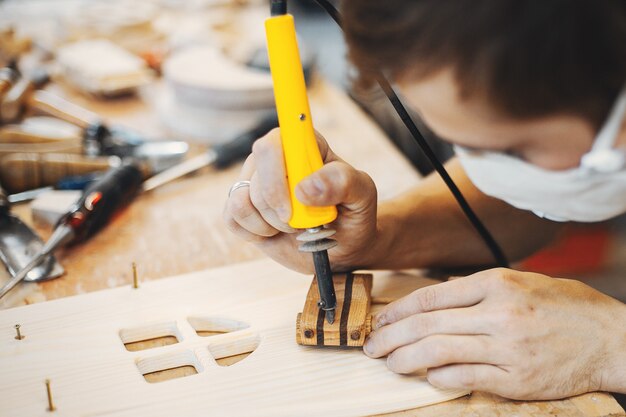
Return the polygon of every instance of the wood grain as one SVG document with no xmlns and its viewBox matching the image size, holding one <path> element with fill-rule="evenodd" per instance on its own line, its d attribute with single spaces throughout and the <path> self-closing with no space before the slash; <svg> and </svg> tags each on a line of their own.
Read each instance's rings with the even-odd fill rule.
<svg viewBox="0 0 626 417">
<path fill-rule="evenodd" d="M 365 339 L 371 331 L 371 321 L 370 308 L 371 304 L 372 274 L 336 274 L 333 279 L 337 302 L 336 315 L 335 321 L 331 324 L 326 321 L 317 304 L 319 300 L 319 294 L 317 279 L 313 280 L 307 294 L 302 313 L 298 314 L 296 322 L 296 340 L 298 344 L 312 346 L 331 346 L 354 347 L 363 346 Z"/>
<path fill-rule="evenodd" d="M 92 415 L 107 417 L 147 415 L 163 417 L 175 415 L 284 416 L 305 415 L 352 416 L 401 410 L 448 400 L 465 395 L 465 390 L 437 390 L 420 376 L 403 376 L 388 372 L 385 361 L 367 358 L 360 349 L 332 350 L 298 346 L 293 339 L 295 324 L 293 320 L 309 287 L 308 279 L 269 260 L 198 272 L 183 276 L 146 283 L 136 290 L 129 286 L 7 310 L 0 311 L 0 339 L 4 348 L 0 351 L 0 392 L 4 393 L 0 406 L 0 415 L 27 416 L 42 414 L 46 406 L 42 390 L 43 381 L 50 378 L 55 388 L 54 396 L 58 414 L 67 416 Z M 179 343 L 138 351 L 129 351 L 123 346 L 127 342 L 164 333 L 175 333 Z M 410 280 L 390 274 L 378 274 L 382 285 L 406 290 L 429 282 L 416 276 Z M 210 330 L 211 323 L 226 333 L 205 337 L 197 335 L 197 329 Z M 216 360 L 250 353 L 248 357 L 228 367 Z M 15 340 L 12 326 L 19 321 L 28 336 L 22 340 Z M 170 374 L 177 367 L 181 372 Z"/>
</svg>

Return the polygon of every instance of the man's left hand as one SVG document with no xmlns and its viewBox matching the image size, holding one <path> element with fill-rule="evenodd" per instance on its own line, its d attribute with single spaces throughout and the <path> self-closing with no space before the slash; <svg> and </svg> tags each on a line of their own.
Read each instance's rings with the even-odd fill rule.
<svg viewBox="0 0 626 417">
<path fill-rule="evenodd" d="M 506 269 L 492 269 L 466 277 L 419 289 L 405 297 L 390 304 L 374 317 L 374 329 L 363 349 L 367 355 L 376 359 L 387 355 L 387 365 L 392 371 L 405 374 L 427 369 L 427 379 L 437 387 L 486 391 L 514 399 L 555 399 L 598 390 L 625 391 L 626 385 L 624 352 L 626 344 L 626 306 L 578 281 L 552 278 L 543 275 Z"/>
</svg>

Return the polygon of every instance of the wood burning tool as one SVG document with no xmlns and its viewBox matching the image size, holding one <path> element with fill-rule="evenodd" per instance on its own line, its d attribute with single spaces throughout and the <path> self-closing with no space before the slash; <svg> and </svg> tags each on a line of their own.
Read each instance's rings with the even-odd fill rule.
<svg viewBox="0 0 626 417">
<path fill-rule="evenodd" d="M 337 219 L 337 210 L 335 206 L 321 207 L 310 207 L 301 203 L 295 196 L 295 188 L 300 181 L 322 167 L 323 163 L 314 132 L 297 41 L 293 16 L 287 13 L 286 1 L 271 0 L 271 16 L 265 22 L 269 60 L 274 87 L 274 92 L 287 173 L 292 211 L 292 216 L 288 223 L 293 228 L 307 230 L 297 238 L 301 243 L 299 250 L 312 253 L 320 297 L 319 306 L 325 313 L 327 321 L 332 324 L 335 317 L 336 299 L 328 251 L 338 243 L 330 238 L 335 232 L 325 226 Z"/>
</svg>

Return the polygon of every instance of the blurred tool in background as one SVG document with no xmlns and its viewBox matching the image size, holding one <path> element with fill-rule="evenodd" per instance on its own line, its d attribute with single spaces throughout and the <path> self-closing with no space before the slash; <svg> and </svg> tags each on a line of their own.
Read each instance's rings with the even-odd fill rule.
<svg viewBox="0 0 626 417">
<path fill-rule="evenodd" d="M 141 167 L 135 164 L 124 164 L 110 169 L 86 188 L 79 200 L 60 218 L 49 240 L 31 259 L 27 265 L 12 277 L 0 291 L 0 299 L 26 277 L 36 267 L 59 247 L 79 243 L 93 236 L 111 220 L 115 213 L 130 203 L 141 191 L 148 191 L 191 172 L 189 165 L 176 167 L 160 176 L 155 177 L 142 184 L 144 176 Z M 253 142 L 278 125 L 276 115 L 263 120 L 260 125 L 228 144 L 217 146 L 204 155 L 203 163 L 194 165 L 194 170 L 213 163 L 219 168 L 224 168 L 250 154 Z"/>
<path fill-rule="evenodd" d="M 17 217 L 11 214 L 10 209 L 10 204 L 4 190 L 0 189 L 0 259 L 5 265 L 10 274 L 14 276 L 27 265 L 32 257 L 42 249 L 43 243 L 39 237 L 24 223 Z M 57 277 L 63 274 L 64 270 L 57 262 L 53 255 L 49 255 L 44 258 L 40 264 L 27 273 L 24 280 L 33 282 Z"/>
<path fill-rule="evenodd" d="M 131 202 L 134 197 L 140 192 L 142 180 L 141 170 L 131 163 L 110 170 L 100 179 L 87 188 L 81 197 L 58 223 L 49 239 L 37 253 L 33 254 L 28 263 L 0 289 L 0 299 L 5 295 L 28 275 L 32 269 L 36 267 L 47 257 L 60 247 L 70 244 L 75 244 L 90 238 L 109 222 L 112 217 L 122 208 Z"/>
<path fill-rule="evenodd" d="M 68 194 L 61 198 L 42 199 L 46 192 L 68 188 L 85 189 L 79 202 L 89 203 L 88 195 L 115 176 L 111 172 L 134 170 L 141 172 L 142 190 L 151 190 L 166 182 L 209 165 L 219 169 L 248 155 L 255 140 L 277 126 L 272 85 L 263 36 L 263 18 L 267 11 L 265 1 L 249 2 L 240 0 L 215 4 L 177 5 L 173 7 L 153 2 L 137 1 L 131 9 L 125 1 L 78 1 L 73 8 L 39 4 L 35 7 L 29 0 L 0 2 L 0 64 L 14 66 L 0 71 L 0 182 L 11 194 L 7 199 L 16 202 L 39 198 L 33 208 L 35 215 L 49 222 L 67 211 Z M 90 108 L 104 108 L 97 104 L 124 105 L 134 102 L 154 103 L 164 124 L 179 140 L 157 140 L 164 128 L 156 123 L 146 126 L 151 134 L 144 134 L 143 125 L 131 123 L 139 132 L 124 125 L 110 124 L 99 114 L 77 104 L 87 102 Z M 188 149 L 187 139 L 211 146 L 184 162 Z M 302 59 L 308 81 L 313 68 L 314 56 L 303 47 Z M 66 241 L 58 232 L 41 252 L 48 253 Z M 163 69 L 164 80 L 160 80 L 149 68 Z M 0 226 L 0 238 L 16 233 Z M 136 182 L 123 182 L 131 195 Z M 61 211 L 46 203 L 60 203 Z"/>
<path fill-rule="evenodd" d="M 16 81 L 18 77 L 18 73 L 14 69 L 7 67 L 0 69 L 0 101 L 5 97 L 7 93 L 12 87 Z"/>
<path fill-rule="evenodd" d="M 33 72 L 32 76 L 22 76 L 12 87 L 0 101 L 0 124 L 15 122 L 22 118 L 27 108 L 28 101 L 33 94 L 35 90 L 42 88 L 48 83 L 50 79 L 47 71 L 41 68 Z"/>
<path fill-rule="evenodd" d="M 85 175 L 97 172 L 104 172 L 110 168 L 121 164 L 121 159 L 115 156 L 89 157 L 75 154 L 39 153 L 14 153 L 0 159 L 0 182 L 9 193 L 18 193 L 43 187 L 55 185 L 64 178 Z M 151 171 L 148 166 L 143 166 L 147 177 Z"/>
<path fill-rule="evenodd" d="M 234 162 L 245 158 L 251 151 L 253 143 L 259 138 L 267 134 L 269 131 L 278 126 L 277 114 L 273 113 L 261 120 L 259 124 L 248 131 L 243 133 L 232 140 L 225 143 L 213 146 L 207 151 L 182 163 L 172 167 L 148 179 L 144 184 L 143 189 L 147 191 L 151 190 L 165 183 L 197 170 L 203 167 L 212 165 L 219 169 L 225 168 Z"/>
</svg>

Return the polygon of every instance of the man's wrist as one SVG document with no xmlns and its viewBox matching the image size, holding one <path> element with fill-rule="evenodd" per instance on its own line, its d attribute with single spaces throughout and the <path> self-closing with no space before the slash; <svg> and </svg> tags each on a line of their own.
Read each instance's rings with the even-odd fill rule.
<svg viewBox="0 0 626 417">
<path fill-rule="evenodd" d="M 620 304 L 617 307 L 617 314 L 611 316 L 609 320 L 614 326 L 606 330 L 609 338 L 606 351 L 607 360 L 600 371 L 600 375 L 597 377 L 599 384 L 599 390 L 613 392 L 626 393 L 626 304 L 615 301 Z"/>
</svg>

